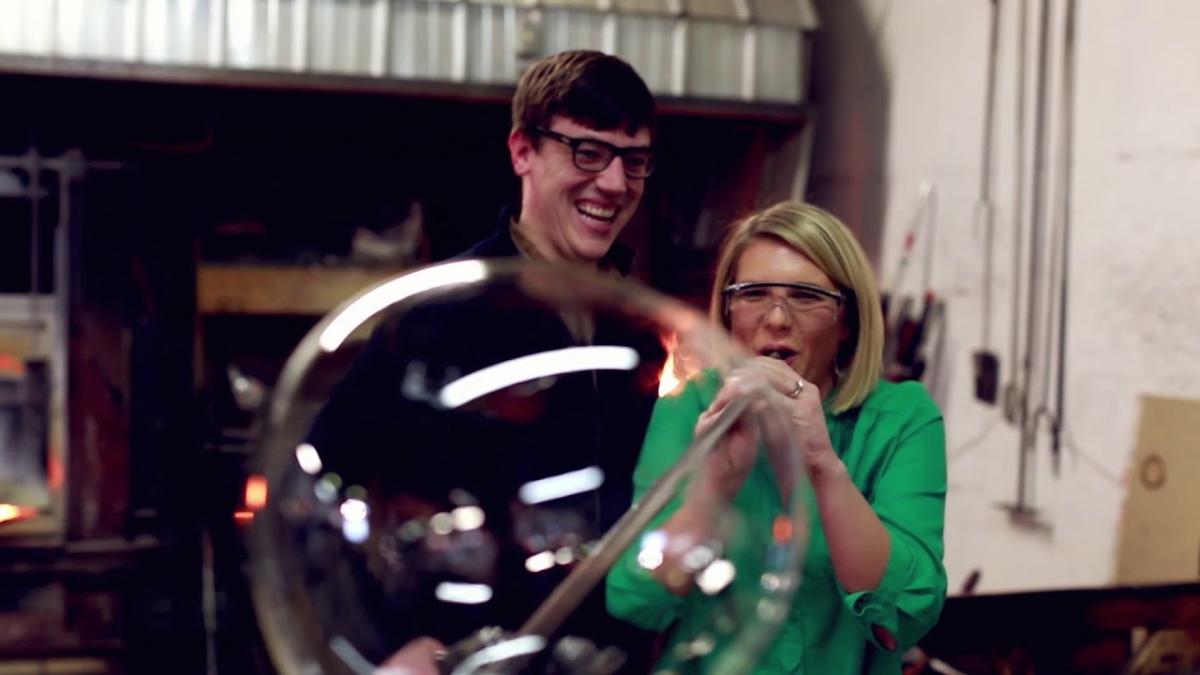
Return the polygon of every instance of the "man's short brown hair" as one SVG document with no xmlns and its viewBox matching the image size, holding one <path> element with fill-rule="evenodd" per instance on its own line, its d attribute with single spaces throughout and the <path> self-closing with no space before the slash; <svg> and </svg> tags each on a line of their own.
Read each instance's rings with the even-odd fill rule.
<svg viewBox="0 0 1200 675">
<path fill-rule="evenodd" d="M 560 115 L 599 131 L 623 129 L 632 136 L 644 127 L 654 135 L 657 120 L 654 99 L 645 83 L 629 64 L 619 58 L 596 51 L 577 50 L 558 53 L 534 63 L 521 77 L 512 101 L 513 130 L 525 131 L 548 126 L 553 116 Z"/>
</svg>

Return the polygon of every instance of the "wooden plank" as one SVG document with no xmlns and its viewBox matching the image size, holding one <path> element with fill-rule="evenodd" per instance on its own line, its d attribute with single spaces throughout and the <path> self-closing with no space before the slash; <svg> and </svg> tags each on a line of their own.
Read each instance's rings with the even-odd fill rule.
<svg viewBox="0 0 1200 675">
<path fill-rule="evenodd" d="M 210 265 L 199 265 L 197 273 L 197 307 L 200 314 L 320 315 L 328 312 L 356 293 L 377 282 L 403 272 L 400 268 L 337 267 L 268 265 Z"/>
<path fill-rule="evenodd" d="M 1121 524 L 1116 569 L 1116 582 L 1122 584 L 1150 584 L 1200 582 L 1200 478 L 1200 401 L 1144 395 L 1141 400 L 1141 418 Z"/>
</svg>

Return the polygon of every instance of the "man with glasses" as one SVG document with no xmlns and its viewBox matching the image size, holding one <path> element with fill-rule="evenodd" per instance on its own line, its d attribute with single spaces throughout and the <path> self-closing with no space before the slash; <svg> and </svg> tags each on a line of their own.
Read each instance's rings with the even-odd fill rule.
<svg viewBox="0 0 1200 675">
<path fill-rule="evenodd" d="M 465 252 L 463 257 L 498 257 L 519 256 L 595 267 L 627 274 L 632 261 L 632 251 L 613 243 L 639 206 L 647 177 L 654 171 L 655 159 L 652 142 L 656 124 L 655 102 L 644 82 L 628 64 L 613 56 L 591 51 L 568 51 L 538 61 L 522 76 L 513 99 L 513 125 L 507 142 L 513 169 L 522 184 L 518 211 L 505 210 L 494 234 Z"/>
<path fill-rule="evenodd" d="M 522 186 L 516 207 L 503 210 L 493 233 L 461 254 L 458 258 L 519 258 L 585 267 L 605 274 L 628 275 L 634 252 L 615 242 L 637 209 L 654 166 L 655 101 L 644 82 L 628 64 L 615 57 L 592 51 L 569 51 L 533 63 L 520 80 L 513 98 L 513 125 L 507 141 L 512 167 Z M 584 372 L 558 377 L 554 385 L 561 412 L 529 423 L 526 435 L 514 432 L 528 447 L 491 435 L 468 439 L 471 444 L 488 448 L 495 462 L 513 464 L 530 480 L 560 473 L 564 462 L 578 468 L 599 467 L 604 476 L 581 530 L 590 541 L 604 533 L 632 504 L 632 471 L 656 395 L 656 383 L 634 374 Z M 459 321 L 468 321 L 472 335 L 485 336 L 483 349 L 517 353 L 583 344 L 631 346 L 643 355 L 641 373 L 658 374 L 664 356 L 656 335 L 633 334 L 632 329 L 598 317 L 566 314 L 538 317 L 514 327 L 511 313 L 469 299 L 448 312 L 424 312 L 395 329 L 405 340 L 454 335 Z M 431 432 L 405 420 L 403 402 L 387 404 L 391 383 L 404 379 L 406 354 L 389 347 L 378 331 L 335 396 L 323 410 L 310 436 L 317 447 L 372 447 L 387 438 L 404 438 L 411 447 L 421 447 L 417 437 L 440 437 L 445 453 L 471 433 L 460 425 Z M 597 589 L 574 614 L 563 632 L 596 641 L 598 647 L 617 646 L 628 658 L 625 673 L 644 670 L 650 636 L 606 614 L 602 589 Z M 462 633 L 444 629 L 432 613 L 412 613 L 406 626 L 391 626 L 397 636 L 407 634 L 414 638 L 388 660 L 381 672 L 436 673 L 435 656 Z M 495 585 L 510 597 L 519 590 L 526 606 L 518 610 L 498 598 L 476 615 L 514 629 L 547 594 L 563 570 L 526 575 L 519 570 Z M 414 480 L 430 480 L 439 471 L 437 462 L 417 456 L 405 461 Z M 378 454 L 371 450 L 358 453 L 367 465 L 378 465 Z M 481 504 L 488 513 L 504 512 L 508 503 Z M 497 465 L 495 476 L 513 472 Z"/>
</svg>

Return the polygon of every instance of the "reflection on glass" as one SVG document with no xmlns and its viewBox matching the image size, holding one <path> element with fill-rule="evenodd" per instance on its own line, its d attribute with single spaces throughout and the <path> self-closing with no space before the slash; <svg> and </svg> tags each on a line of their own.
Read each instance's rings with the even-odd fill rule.
<svg viewBox="0 0 1200 675">
<path fill-rule="evenodd" d="M 267 505 L 255 518 L 252 544 L 257 607 L 277 666 L 285 674 L 372 672 L 416 639 L 434 638 L 449 648 L 441 672 L 613 672 L 648 653 L 652 639 L 604 612 L 604 574 L 628 552 L 633 563 L 652 571 L 677 549 L 685 552 L 685 571 L 702 591 L 730 600 L 711 626 L 723 630 L 721 646 L 753 633 L 742 649 L 753 658 L 758 638 L 773 631 L 778 619 L 759 611 L 759 600 L 791 595 L 803 549 L 800 537 L 775 540 L 770 522 L 747 528 L 736 504 L 720 515 L 725 530 L 701 541 L 671 540 L 651 522 L 660 507 L 678 498 L 705 464 L 708 452 L 733 428 L 768 428 L 773 409 L 741 405 L 697 439 L 657 492 L 650 490 L 632 510 L 632 477 L 649 416 L 667 374 L 677 379 L 661 393 L 685 397 L 695 379 L 717 377 L 745 357 L 698 312 L 634 285 L 546 266 L 469 261 L 424 269 L 367 290 L 320 323 L 297 349 L 280 378 L 270 413 L 262 461 L 269 483 Z M 690 650 L 679 663 L 719 648 L 711 635 L 687 635 Z M 765 531 L 765 540 L 731 550 L 729 531 Z M 788 452 L 787 438 L 761 433 L 763 456 Z M 787 516 L 803 513 L 801 491 L 795 491 Z M 780 476 L 781 484 L 798 485 L 796 476 Z M 759 583 L 767 574 L 781 583 Z"/>
</svg>

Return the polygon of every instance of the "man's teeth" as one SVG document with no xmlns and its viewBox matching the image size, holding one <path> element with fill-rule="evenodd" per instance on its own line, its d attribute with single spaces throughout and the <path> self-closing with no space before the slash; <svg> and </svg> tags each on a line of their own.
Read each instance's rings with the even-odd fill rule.
<svg viewBox="0 0 1200 675">
<path fill-rule="evenodd" d="M 611 219 L 615 214 L 616 210 L 613 208 L 604 208 L 588 205 L 578 205 L 577 208 L 586 215 L 601 219 Z"/>
</svg>

